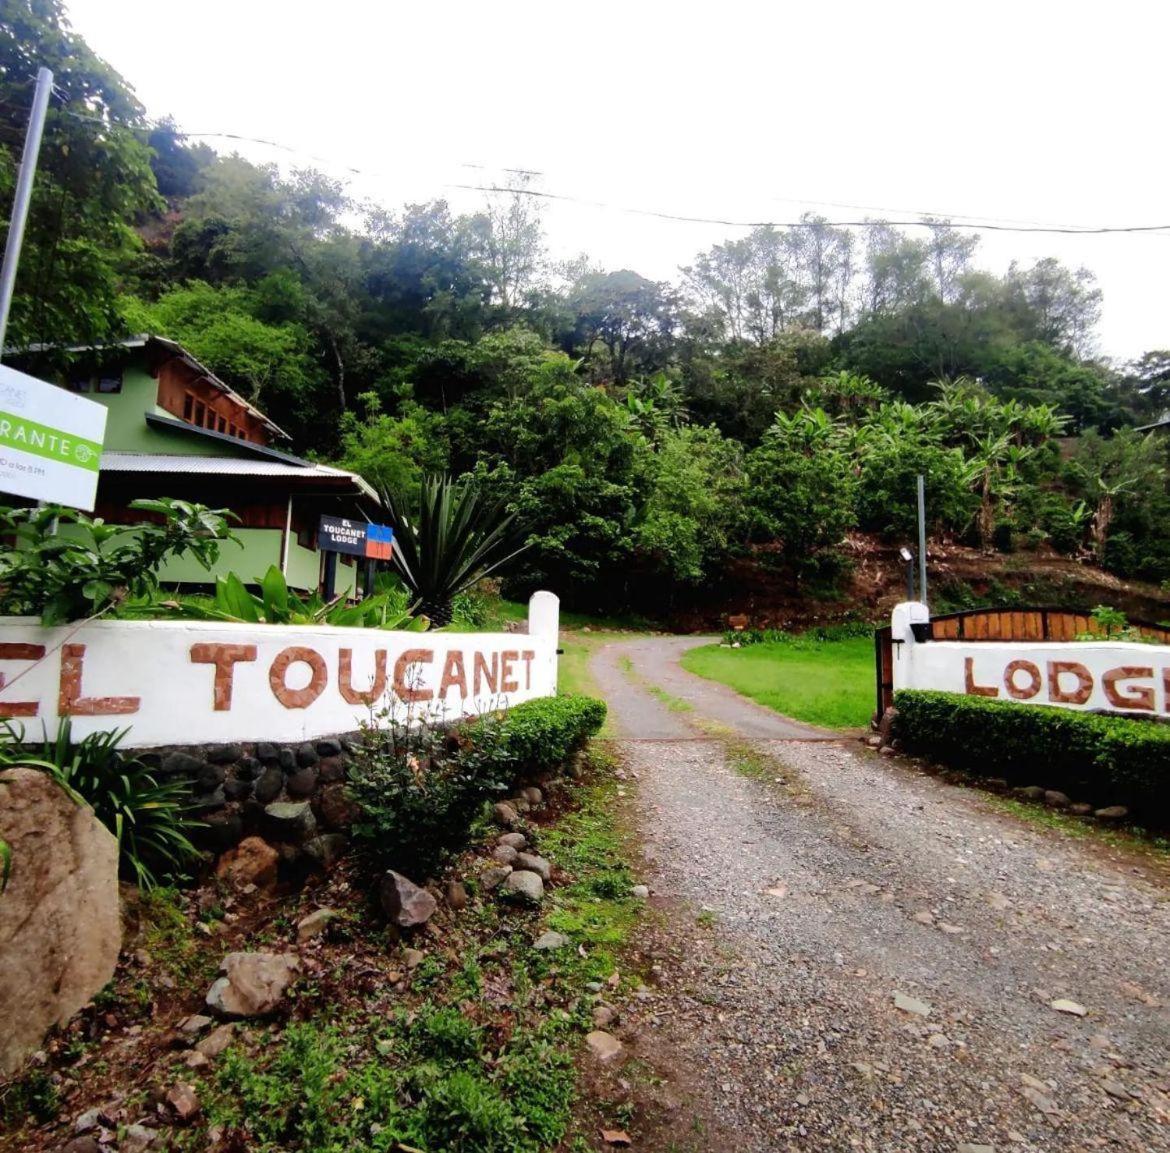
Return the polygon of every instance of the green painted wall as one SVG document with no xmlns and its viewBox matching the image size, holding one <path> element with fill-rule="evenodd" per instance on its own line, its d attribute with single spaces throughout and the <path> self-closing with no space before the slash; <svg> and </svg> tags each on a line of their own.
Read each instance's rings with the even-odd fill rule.
<svg viewBox="0 0 1170 1153">
<path fill-rule="evenodd" d="M 144 417 L 149 412 L 165 415 L 156 403 L 158 383 L 147 371 L 144 364 L 131 363 L 124 368 L 121 392 L 112 394 L 92 392 L 84 394 L 85 398 L 103 405 L 108 411 L 104 448 L 112 450 L 139 452 L 178 451 L 159 448 L 156 434 L 146 424 Z"/>
</svg>

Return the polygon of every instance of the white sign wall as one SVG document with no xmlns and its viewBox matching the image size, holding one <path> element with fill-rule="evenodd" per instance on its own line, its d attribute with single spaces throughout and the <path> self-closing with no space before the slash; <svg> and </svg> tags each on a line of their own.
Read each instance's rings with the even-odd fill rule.
<svg viewBox="0 0 1170 1153">
<path fill-rule="evenodd" d="M 453 720 L 556 694 L 559 601 L 550 593 L 536 593 L 530 603 L 529 634 L 411 633 L 363 629 L 184 622 L 103 622 L 45 630 L 34 620 L 8 618 L 0 621 L 0 715 L 23 725 L 30 739 L 55 732 L 59 717 L 70 716 L 75 736 L 129 726 L 126 748 L 262 740 L 294 742 L 352 731 L 378 718 Z"/>
</svg>

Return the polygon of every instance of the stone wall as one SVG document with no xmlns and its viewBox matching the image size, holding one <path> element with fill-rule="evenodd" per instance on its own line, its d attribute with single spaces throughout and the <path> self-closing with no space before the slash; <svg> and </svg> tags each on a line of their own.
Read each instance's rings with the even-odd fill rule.
<svg viewBox="0 0 1170 1153">
<path fill-rule="evenodd" d="M 196 844 L 217 855 L 236 846 L 244 838 L 255 835 L 278 847 L 285 867 L 327 864 L 345 848 L 346 832 L 357 811 L 346 796 L 346 781 L 358 736 L 351 734 L 288 745 L 265 742 L 155 748 L 134 754 L 164 779 L 186 779 L 194 792 L 194 813 L 207 827 L 196 831 Z"/>
</svg>

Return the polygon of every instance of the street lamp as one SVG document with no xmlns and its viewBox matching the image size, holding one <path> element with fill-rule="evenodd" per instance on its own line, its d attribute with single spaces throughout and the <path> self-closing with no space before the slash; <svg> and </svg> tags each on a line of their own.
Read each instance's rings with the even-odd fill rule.
<svg viewBox="0 0 1170 1153">
<path fill-rule="evenodd" d="M 900 556 L 907 566 L 906 572 L 907 590 L 907 601 L 914 601 L 914 555 L 909 549 L 904 546 L 900 548 Z"/>
</svg>

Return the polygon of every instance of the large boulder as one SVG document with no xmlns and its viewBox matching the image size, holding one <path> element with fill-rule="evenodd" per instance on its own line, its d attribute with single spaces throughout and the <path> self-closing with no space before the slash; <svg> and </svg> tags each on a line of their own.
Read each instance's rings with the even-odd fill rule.
<svg viewBox="0 0 1170 1153">
<path fill-rule="evenodd" d="M 89 807 L 77 804 L 43 772 L 29 768 L 13 768 L 0 773 L 0 837 L 11 847 L 12 867 L 8 886 L 0 898 L 0 1079 L 14 1073 L 31 1053 L 38 1049 L 50 1027 L 64 1024 L 112 979 L 121 945 L 118 880 L 118 847 L 115 837 L 98 821 Z"/>
<path fill-rule="evenodd" d="M 251 884 L 262 890 L 276 884 L 279 859 L 277 851 L 260 838 L 253 836 L 245 839 L 235 848 L 222 856 L 216 868 L 216 876 L 236 888 L 243 888 Z"/>
<path fill-rule="evenodd" d="M 213 983 L 206 996 L 206 1004 L 220 1016 L 232 1018 L 263 1017 L 275 1012 L 281 1005 L 285 992 L 299 970 L 299 958 L 287 954 L 235 952 L 227 955 L 221 964 L 222 976 Z"/>
</svg>

